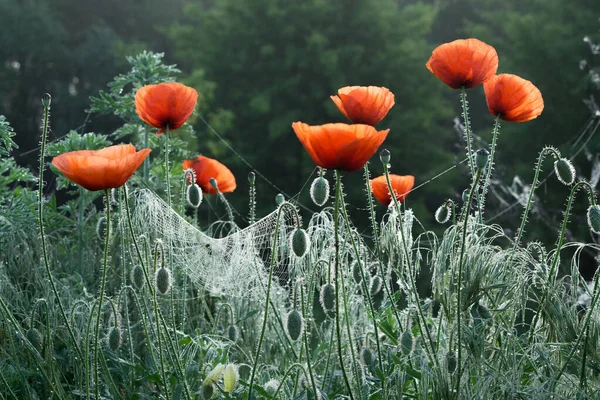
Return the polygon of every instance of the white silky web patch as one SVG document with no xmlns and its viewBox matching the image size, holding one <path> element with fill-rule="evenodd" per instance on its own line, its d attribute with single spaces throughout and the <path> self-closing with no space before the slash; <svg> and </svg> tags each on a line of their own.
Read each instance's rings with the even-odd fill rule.
<svg viewBox="0 0 600 400">
<path fill-rule="evenodd" d="M 160 198 L 150 190 L 140 190 L 133 193 L 132 216 L 134 230 L 138 236 L 143 234 L 147 236 L 151 243 L 158 239 L 163 240 L 165 252 L 171 250 L 170 257 L 165 253 L 165 260 L 170 260 L 169 268 L 174 271 L 183 270 L 192 281 L 208 290 L 225 296 L 249 298 L 260 300 L 264 299 L 272 252 L 277 215 L 277 210 L 243 230 L 238 230 L 228 236 L 221 238 L 214 238 L 206 235 L 179 215 Z M 273 272 L 273 278 L 286 283 L 292 261 L 290 257 L 289 237 L 294 228 L 293 214 L 284 209 L 281 214 L 277 245 L 278 249 Z"/>
</svg>

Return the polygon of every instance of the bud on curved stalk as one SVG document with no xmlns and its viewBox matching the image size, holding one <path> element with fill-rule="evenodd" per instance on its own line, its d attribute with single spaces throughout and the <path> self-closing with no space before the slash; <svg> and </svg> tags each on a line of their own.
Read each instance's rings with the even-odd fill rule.
<svg viewBox="0 0 600 400">
<path fill-rule="evenodd" d="M 567 186 L 573 184 L 574 180 L 575 180 L 576 172 L 573 165 L 567 158 L 561 158 L 555 161 L 554 166 L 555 172 L 560 182 Z"/>
<path fill-rule="evenodd" d="M 475 164 L 478 169 L 481 170 L 485 169 L 487 165 L 489 157 L 489 152 L 485 149 L 480 149 L 476 152 L 475 157 Z"/>
<path fill-rule="evenodd" d="M 401 350 L 403 355 L 407 356 L 410 355 L 413 349 L 414 339 L 412 334 L 410 330 L 406 329 L 402 334 L 400 340 L 400 344 Z"/>
<path fill-rule="evenodd" d="M 131 273 L 131 281 L 133 285 L 137 290 L 141 290 L 143 288 L 144 284 L 144 278 L 145 280 L 144 272 L 141 266 L 137 264 L 133 269 Z"/>
<path fill-rule="evenodd" d="M 446 355 L 446 366 L 449 373 L 451 374 L 456 370 L 457 366 L 457 359 L 456 355 L 453 351 L 449 351 Z"/>
<path fill-rule="evenodd" d="M 438 223 L 443 224 L 447 223 L 452 215 L 452 211 L 450 207 L 447 203 L 443 203 L 436 211 L 435 214 L 435 218 Z"/>
<path fill-rule="evenodd" d="M 381 277 L 377 275 L 375 275 L 375 276 L 371 278 L 369 288 L 370 295 L 373 296 L 377 295 L 380 291 L 382 287 L 383 282 Z"/>
<path fill-rule="evenodd" d="M 388 149 L 383 149 L 380 153 L 380 160 L 382 163 L 383 164 L 387 164 L 390 162 L 391 158 L 391 154 Z"/>
<path fill-rule="evenodd" d="M 230 340 L 235 343 L 238 340 L 239 336 L 239 328 L 235 325 L 230 325 L 227 330 L 227 335 L 229 339 Z"/>
<path fill-rule="evenodd" d="M 364 347 L 361 351 L 360 355 L 360 359 L 363 364 L 364 365 L 368 367 L 372 365 L 373 364 L 375 359 L 372 352 L 371 351 L 368 347 Z"/>
<path fill-rule="evenodd" d="M 237 366 L 233 364 L 228 364 L 223 373 L 224 384 L 224 388 L 225 392 L 230 393 L 234 390 L 237 385 L 239 379 L 239 375 Z"/>
<path fill-rule="evenodd" d="M 587 220 L 589 228 L 596 234 L 600 234 L 600 206 L 599 206 L 595 204 L 589 207 L 587 213 Z"/>
<path fill-rule="evenodd" d="M 198 208 L 203 200 L 203 196 L 202 189 L 195 183 L 187 186 L 186 193 L 186 200 L 189 206 L 194 208 Z"/>
<path fill-rule="evenodd" d="M 356 284 L 360 284 L 361 283 L 363 278 L 362 275 L 361 269 L 359 263 L 355 261 L 353 266 L 352 271 L 353 277 Z"/>
<path fill-rule="evenodd" d="M 276 393 L 278 388 L 279 388 L 280 382 L 276 379 L 271 379 L 265 383 L 263 387 L 266 392 L 271 396 L 272 396 Z"/>
<path fill-rule="evenodd" d="M 307 254 L 310 247 L 310 239 L 307 233 L 304 229 L 299 228 L 295 230 L 291 236 L 290 241 L 291 246 L 294 253 L 298 258 L 303 258 Z"/>
<path fill-rule="evenodd" d="M 211 385 L 216 382 L 221 378 L 223 371 L 226 367 L 222 364 L 220 363 L 212 369 L 208 374 L 203 382 L 203 386 L 207 386 Z"/>
<path fill-rule="evenodd" d="M 156 287 L 159 292 L 164 295 L 168 293 L 171 287 L 171 273 L 166 267 L 162 267 L 157 270 L 156 276 Z"/>
<path fill-rule="evenodd" d="M 26 333 L 26 336 L 30 343 L 41 353 L 43 344 L 43 337 L 39 330 L 33 327 L 29 329 L 28 329 Z"/>
<path fill-rule="evenodd" d="M 108 346 L 111 351 L 116 352 L 118 351 L 122 343 L 122 335 L 121 330 L 117 327 L 119 326 L 113 326 L 109 331 L 107 335 L 107 342 Z"/>
<path fill-rule="evenodd" d="M 334 284 L 328 283 L 321 287 L 319 299 L 320 299 L 320 303 L 322 307 L 325 312 L 330 312 L 334 311 L 335 307 L 335 289 Z"/>
<path fill-rule="evenodd" d="M 302 333 L 304 327 L 304 323 L 303 319 L 301 315 L 296 309 L 292 310 L 286 315 L 284 327 L 287 334 L 292 341 L 296 341 Z"/>
<path fill-rule="evenodd" d="M 214 393 L 214 388 L 212 384 L 207 384 L 209 385 L 203 385 L 201 390 L 202 398 L 206 400 L 208 400 L 212 398 Z"/>
<path fill-rule="evenodd" d="M 275 199 L 277 206 L 279 206 L 285 202 L 285 198 L 284 198 L 283 194 L 280 193 L 276 195 Z"/>
<path fill-rule="evenodd" d="M 312 183 L 310 189 L 310 196 L 313 202 L 318 206 L 322 206 L 326 203 L 329 198 L 330 188 L 328 180 L 323 177 L 317 177 Z"/>
</svg>

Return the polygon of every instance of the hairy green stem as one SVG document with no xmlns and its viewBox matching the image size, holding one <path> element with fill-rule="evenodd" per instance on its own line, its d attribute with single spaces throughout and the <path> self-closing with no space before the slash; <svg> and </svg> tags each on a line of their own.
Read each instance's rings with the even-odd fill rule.
<svg viewBox="0 0 600 400">
<path fill-rule="evenodd" d="M 312 367 L 310 359 L 310 350 L 308 342 L 308 330 L 309 329 L 305 328 L 303 334 L 304 343 L 306 351 L 307 364 L 310 378 L 313 389 L 315 395 L 315 399 L 319 398 L 318 390 L 317 389 L 315 379 L 313 374 Z M 304 292 L 301 284 L 300 291 L 301 295 L 302 313 L 304 320 L 307 321 L 307 313 L 305 305 Z"/>
<path fill-rule="evenodd" d="M 473 161 L 473 154 L 471 146 L 471 141 L 470 122 L 468 114 L 468 103 L 466 97 L 466 91 L 464 85 L 461 88 L 461 101 L 463 117 L 464 122 L 465 126 L 465 136 L 467 144 L 467 154 L 468 162 L 472 178 L 475 176 L 475 169 Z"/>
<path fill-rule="evenodd" d="M 490 151 L 489 160 L 486 167 L 487 171 L 483 182 L 481 195 L 480 193 L 478 202 L 479 210 L 479 214 L 478 218 L 481 223 L 483 220 L 483 213 L 485 206 L 485 200 L 490 183 L 492 171 L 494 166 L 494 160 L 497 138 L 499 133 L 500 125 L 499 121 L 500 119 L 500 113 L 496 116 L 492 136 L 492 141 Z"/>
</svg>

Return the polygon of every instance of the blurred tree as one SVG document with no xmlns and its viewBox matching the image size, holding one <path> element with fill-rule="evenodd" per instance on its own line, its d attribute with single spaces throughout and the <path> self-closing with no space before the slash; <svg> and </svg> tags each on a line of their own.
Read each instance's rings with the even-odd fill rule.
<svg viewBox="0 0 600 400">
<path fill-rule="evenodd" d="M 316 210 L 308 199 L 307 188 L 302 185 L 315 167 L 291 129 L 291 123 L 298 120 L 315 125 L 330 122 L 346 122 L 329 97 L 341 87 L 351 85 L 375 85 L 389 87 L 395 94 L 396 104 L 377 129 L 392 128 L 384 146 L 392 151 L 392 169 L 395 174 L 415 174 L 417 185 L 453 162 L 452 143 L 456 136 L 452 133 L 450 109 L 441 94 L 442 89 L 424 66 L 433 47 L 425 41 L 435 19 L 436 7 L 419 2 L 401 6 L 395 0 L 315 0 L 296 2 L 277 0 L 222 0 L 209 5 L 202 1 L 190 1 L 186 8 L 184 20 L 169 31 L 176 48 L 178 60 L 183 69 L 196 71 L 187 83 L 199 88 L 209 82 L 214 88 L 212 100 L 204 106 L 208 122 L 217 113 L 228 115 L 227 122 L 219 124 L 219 133 L 254 167 L 263 173 L 285 192 L 292 195 L 302 189 L 301 202 Z M 247 188 L 245 176 L 250 171 L 220 140 L 198 121 L 202 153 L 219 158 L 232 167 L 242 191 Z M 408 205 L 415 208 L 420 218 L 428 218 L 444 198 L 453 194 L 452 178 L 439 185 L 429 185 L 409 196 Z M 346 190 L 351 204 L 364 207 L 365 203 L 360 172 L 346 178 Z M 273 209 L 276 190 L 258 180 L 259 215 Z M 378 158 L 374 156 L 370 171 L 377 176 L 382 170 Z M 240 201 L 235 204 L 245 211 L 247 206 Z"/>
</svg>

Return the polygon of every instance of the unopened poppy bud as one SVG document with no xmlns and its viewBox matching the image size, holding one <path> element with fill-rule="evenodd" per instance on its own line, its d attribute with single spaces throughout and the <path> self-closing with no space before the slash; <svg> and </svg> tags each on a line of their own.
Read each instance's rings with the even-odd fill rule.
<svg viewBox="0 0 600 400">
<path fill-rule="evenodd" d="M 239 379 L 239 375 L 237 366 L 233 364 L 228 364 L 224 371 L 223 375 L 224 383 L 224 390 L 229 393 L 233 391 L 235 388 Z"/>
<path fill-rule="evenodd" d="M 333 284 L 327 283 L 322 286 L 320 292 L 319 300 L 322 307 L 325 312 L 330 312 L 334 310 L 335 306 L 335 288 Z"/>
<path fill-rule="evenodd" d="M 171 284 L 171 273 L 167 268 L 161 267 L 156 274 L 156 287 L 159 292 L 164 295 L 170 290 Z"/>
<path fill-rule="evenodd" d="M 280 193 L 276 195 L 275 200 L 277 205 L 279 206 L 285 202 L 285 198 L 284 198 L 283 194 Z"/>
<path fill-rule="evenodd" d="M 51 104 L 51 95 L 48 93 L 44 93 L 41 97 L 41 101 L 43 106 L 45 107 L 49 107 Z"/>
<path fill-rule="evenodd" d="M 555 161 L 554 166 L 555 172 L 559 181 L 565 185 L 570 185 L 574 182 L 576 174 L 574 167 L 568 159 L 564 158 L 561 158 Z"/>
<path fill-rule="evenodd" d="M 223 364 L 220 363 L 212 369 L 208 374 L 205 379 L 203 383 L 204 387 L 205 386 L 213 385 L 212 384 L 220 379 L 222 374 L 225 367 Z"/>
<path fill-rule="evenodd" d="M 450 206 L 446 203 L 444 203 L 436 210 L 435 214 L 435 218 L 438 223 L 443 224 L 447 223 L 449 220 L 451 216 L 452 212 Z"/>
<path fill-rule="evenodd" d="M 102 216 L 104 217 L 99 218 L 96 227 L 96 233 L 98 237 L 101 241 L 104 240 L 106 229 L 106 217 Z"/>
<path fill-rule="evenodd" d="M 235 343 L 236 342 L 237 342 L 239 335 L 239 330 L 237 326 L 235 325 L 230 325 L 227 330 L 227 335 L 229 339 L 230 340 Z"/>
<path fill-rule="evenodd" d="M 131 273 L 131 280 L 133 285 L 137 290 L 141 290 L 143 288 L 144 284 L 144 272 L 141 266 L 140 267 L 139 265 L 134 267 Z"/>
<path fill-rule="evenodd" d="M 209 180 L 210 185 L 216 190 L 218 190 L 218 184 L 216 179 L 212 177 Z"/>
<path fill-rule="evenodd" d="M 362 282 L 362 275 L 360 266 L 358 262 L 355 262 L 352 270 L 353 277 L 356 283 L 359 284 Z"/>
<path fill-rule="evenodd" d="M 109 331 L 107 337 L 107 343 L 110 350 L 114 352 L 117 352 L 120 347 L 122 343 L 122 334 L 120 329 L 116 326 L 113 326 Z"/>
<path fill-rule="evenodd" d="M 380 291 L 382 287 L 382 283 L 383 283 L 382 279 L 380 276 L 376 275 L 370 280 L 369 291 L 371 296 L 373 296 L 377 295 Z"/>
<path fill-rule="evenodd" d="M 266 392 L 271 396 L 273 396 L 276 392 L 279 387 L 280 383 L 277 379 L 271 379 L 265 383 L 263 387 Z"/>
<path fill-rule="evenodd" d="M 301 315 L 298 311 L 294 309 L 289 312 L 286 317 L 284 326 L 287 334 L 292 341 L 296 341 L 300 336 L 303 330 L 304 325 L 303 319 Z"/>
<path fill-rule="evenodd" d="M 327 201 L 329 197 L 330 189 L 328 180 L 322 177 L 317 177 L 312 183 L 310 189 L 310 196 L 313 202 L 318 206 L 323 206 Z"/>
<path fill-rule="evenodd" d="M 255 183 L 255 173 L 251 171 L 252 172 L 249 172 L 248 176 L 248 180 L 250 184 L 254 185 Z"/>
<path fill-rule="evenodd" d="M 26 336 L 30 343 L 40 352 L 42 351 L 43 339 L 43 337 L 39 330 L 33 327 L 29 329 L 28 329 L 26 333 Z"/>
<path fill-rule="evenodd" d="M 488 309 L 488 308 L 483 305 L 478 303 L 477 306 L 477 311 L 480 317 L 484 320 L 491 320 L 493 319 L 492 315 Z"/>
<path fill-rule="evenodd" d="M 310 239 L 307 233 L 304 229 L 296 229 L 291 236 L 291 246 L 293 251 L 296 256 L 300 258 L 304 257 L 307 253 L 310 246 Z"/>
<path fill-rule="evenodd" d="M 387 164 L 390 162 L 391 158 L 391 154 L 388 149 L 383 149 L 380 153 L 380 159 L 383 164 Z"/>
<path fill-rule="evenodd" d="M 467 202 L 468 201 L 470 192 L 469 189 L 465 189 L 462 193 L 462 198 L 463 202 Z"/>
<path fill-rule="evenodd" d="M 212 398 L 214 393 L 214 388 L 212 384 L 207 384 L 209 385 L 203 385 L 201 390 L 202 396 L 203 399 L 207 400 Z"/>
<path fill-rule="evenodd" d="M 588 208 L 587 215 L 588 225 L 593 232 L 597 234 L 600 234 L 600 206 L 596 205 L 593 205 Z"/>
<path fill-rule="evenodd" d="M 481 170 L 483 170 L 486 166 L 488 162 L 489 154 L 489 152 L 485 149 L 480 149 L 476 152 L 475 159 L 475 163 L 477 168 Z"/>
<path fill-rule="evenodd" d="M 412 353 L 413 347 L 413 336 L 410 330 L 405 330 L 402 334 L 400 340 L 400 345 L 402 353 L 406 356 L 407 356 Z"/>
<path fill-rule="evenodd" d="M 194 208 L 198 208 L 202 202 L 203 196 L 202 189 L 195 183 L 188 186 L 186 190 L 186 200 L 189 206 Z"/>
<path fill-rule="evenodd" d="M 367 366 L 367 367 L 373 364 L 374 360 L 373 354 L 369 348 L 365 347 L 366 348 L 363 348 L 360 354 L 360 360 L 362 361 L 363 365 Z"/>
<path fill-rule="evenodd" d="M 452 374 L 456 369 L 457 367 L 457 359 L 456 355 L 453 351 L 449 351 L 446 355 L 446 365 L 448 372 Z"/>
</svg>

